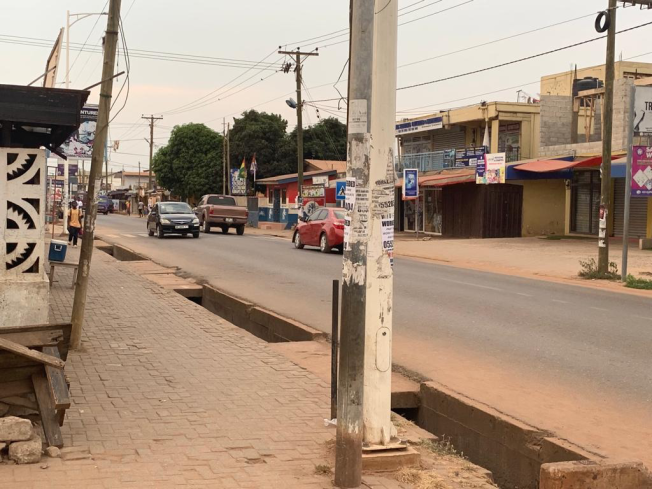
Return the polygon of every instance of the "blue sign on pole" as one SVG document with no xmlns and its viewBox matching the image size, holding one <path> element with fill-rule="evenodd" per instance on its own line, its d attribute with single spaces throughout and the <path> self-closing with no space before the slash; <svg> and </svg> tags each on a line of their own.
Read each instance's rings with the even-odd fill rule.
<svg viewBox="0 0 652 489">
<path fill-rule="evenodd" d="M 418 169 L 404 169 L 403 182 L 403 199 L 414 199 L 418 198 L 419 193 L 418 182 Z"/>
<path fill-rule="evenodd" d="M 337 181 L 336 184 L 336 200 L 345 200 L 346 185 L 346 181 Z"/>
</svg>

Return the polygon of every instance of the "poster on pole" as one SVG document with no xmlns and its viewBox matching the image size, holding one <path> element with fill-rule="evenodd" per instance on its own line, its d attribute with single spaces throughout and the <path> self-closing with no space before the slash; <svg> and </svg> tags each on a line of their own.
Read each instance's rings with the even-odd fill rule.
<svg viewBox="0 0 652 489">
<path fill-rule="evenodd" d="M 635 98 L 634 133 L 645 133 L 652 134 L 652 87 L 636 87 Z"/>
<path fill-rule="evenodd" d="M 60 147 L 61 152 L 71 159 L 91 159 L 92 155 L 93 146 L 95 138 L 99 106 L 95 105 L 86 105 L 81 111 L 81 122 L 80 126 Z"/>
<path fill-rule="evenodd" d="M 476 167 L 476 184 L 492 184 L 505 183 L 506 153 L 496 153 L 494 154 L 485 154 L 483 164 L 478 163 Z"/>
<path fill-rule="evenodd" d="M 403 196 L 403 200 L 408 200 L 417 199 L 419 194 L 418 173 L 419 173 L 418 169 L 403 169 L 403 186 L 402 190 Z"/>
<path fill-rule="evenodd" d="M 240 170 L 236 168 L 237 169 L 231 169 L 231 194 L 238 196 L 245 196 L 247 193 L 247 181 L 245 176 L 243 179 Z"/>
<path fill-rule="evenodd" d="M 652 196 L 652 146 L 634 146 L 632 153 L 632 168 L 631 197 L 648 197 Z"/>
</svg>

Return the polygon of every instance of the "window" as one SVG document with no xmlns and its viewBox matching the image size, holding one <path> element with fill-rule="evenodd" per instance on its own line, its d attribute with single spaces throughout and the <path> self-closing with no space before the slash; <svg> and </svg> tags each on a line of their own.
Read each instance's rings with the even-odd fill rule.
<svg viewBox="0 0 652 489">
<path fill-rule="evenodd" d="M 334 213 L 336 219 L 341 219 L 341 220 L 345 219 L 346 215 L 346 212 L 341 210 L 335 210 Z"/>
<path fill-rule="evenodd" d="M 193 214 L 192 210 L 188 204 L 183 202 L 169 202 L 160 205 L 160 214 Z"/>
<path fill-rule="evenodd" d="M 236 206 L 235 199 L 231 197 L 221 196 L 211 196 L 207 198 L 207 202 L 209 205 L 228 206 Z"/>
<path fill-rule="evenodd" d="M 328 212 L 327 210 L 323 209 L 318 209 L 309 217 L 308 221 L 317 221 L 322 220 L 327 216 Z"/>
<path fill-rule="evenodd" d="M 287 204 L 287 189 L 285 188 L 282 189 L 281 200 L 282 204 Z"/>
</svg>

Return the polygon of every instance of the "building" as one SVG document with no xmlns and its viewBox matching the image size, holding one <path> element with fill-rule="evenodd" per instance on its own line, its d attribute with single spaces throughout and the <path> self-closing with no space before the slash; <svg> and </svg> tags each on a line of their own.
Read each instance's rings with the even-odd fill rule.
<svg viewBox="0 0 652 489">
<path fill-rule="evenodd" d="M 140 188 L 149 189 L 149 171 L 133 172 L 121 171 L 110 175 L 111 187 L 115 189 L 123 189 L 136 190 Z M 154 172 L 151 173 L 154 186 L 156 186 Z"/>
</svg>

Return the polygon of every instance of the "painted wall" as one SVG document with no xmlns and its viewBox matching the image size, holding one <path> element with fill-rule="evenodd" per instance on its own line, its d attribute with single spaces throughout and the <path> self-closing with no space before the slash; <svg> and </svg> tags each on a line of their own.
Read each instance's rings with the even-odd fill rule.
<svg viewBox="0 0 652 489">
<path fill-rule="evenodd" d="M 566 233 L 566 188 L 563 178 L 553 180 L 509 181 L 523 186 L 523 206 L 522 237 L 548 235 L 562 235 Z"/>
</svg>

